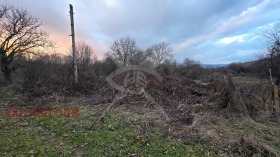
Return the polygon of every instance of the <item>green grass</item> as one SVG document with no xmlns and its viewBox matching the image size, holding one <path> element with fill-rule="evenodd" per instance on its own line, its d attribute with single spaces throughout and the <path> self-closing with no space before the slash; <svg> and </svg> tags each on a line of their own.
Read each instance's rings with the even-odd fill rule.
<svg viewBox="0 0 280 157">
<path fill-rule="evenodd" d="M 7 118 L 2 110 L 1 112 L 0 119 L 0 156 L 68 156 L 150 156 L 215 156 L 213 152 L 208 151 L 198 144 L 186 145 L 177 141 L 164 139 L 162 134 L 158 131 L 155 130 L 151 132 L 140 134 L 135 131 L 137 127 L 137 122 L 131 120 L 120 113 L 112 113 L 107 116 L 103 123 L 97 121 L 96 113 L 95 113 L 87 108 L 81 107 L 79 113 L 80 117 L 76 119 L 66 118 L 60 118 L 58 119 L 54 117 L 52 119 L 28 117 L 29 118 Z"/>
</svg>

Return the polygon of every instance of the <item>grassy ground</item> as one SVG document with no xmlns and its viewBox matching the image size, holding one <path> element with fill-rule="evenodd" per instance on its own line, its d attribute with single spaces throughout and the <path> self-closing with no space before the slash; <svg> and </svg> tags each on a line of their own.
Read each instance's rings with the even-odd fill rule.
<svg viewBox="0 0 280 157">
<path fill-rule="evenodd" d="M 197 126 L 189 126 L 199 128 L 202 124 L 202 136 L 210 136 L 208 143 L 203 143 L 203 147 L 198 141 L 188 142 L 188 144 L 180 142 L 175 139 L 167 139 L 157 125 L 147 129 L 144 122 L 137 118 L 137 115 L 132 112 L 127 113 L 122 110 L 115 111 L 107 115 L 102 123 L 98 120 L 101 111 L 93 107 L 79 106 L 79 118 L 58 118 L 54 115 L 52 119 L 48 118 L 29 117 L 23 118 L 8 118 L 5 114 L 5 109 L 6 105 L 16 106 L 20 104 L 24 104 L 20 98 L 13 97 L 13 94 L 5 93 L 0 90 L 0 156 L 54 156 L 84 156 L 162 156 L 219 156 L 244 156 L 251 156 L 256 155 L 260 152 L 264 155 L 268 156 L 273 153 L 271 156 L 280 155 L 280 129 L 279 124 L 267 123 L 259 123 L 250 119 L 225 119 L 213 113 L 203 117 L 207 123 L 202 123 Z M 65 108 L 70 107 L 69 104 L 58 104 L 54 103 L 51 108 Z M 188 131 L 181 130 L 181 134 L 189 134 Z M 244 139 L 246 145 L 240 143 Z M 209 151 L 210 147 L 213 150 Z"/>
<path fill-rule="evenodd" d="M 185 145 L 178 141 L 165 139 L 161 133 L 155 130 L 150 131 L 146 133 L 137 132 L 138 124 L 137 122 L 131 120 L 118 111 L 107 115 L 103 122 L 98 121 L 95 111 L 85 107 L 79 107 L 79 118 L 56 118 L 54 115 L 52 119 L 48 118 L 29 117 L 23 118 L 7 118 L 4 109 L 1 109 L 0 120 L 0 156 L 51 156 L 55 157 L 60 156 L 140 156 L 215 156 L 212 152 L 208 151 L 198 144 L 189 145 Z M 9 103 L 11 102 L 7 95 L 2 94 L 0 97 L 0 104 Z M 54 106 L 63 108 L 67 106 L 67 104 Z"/>
<path fill-rule="evenodd" d="M 233 122 L 221 121 L 212 126 L 212 127 L 224 136 L 229 136 L 228 140 L 233 138 L 233 142 L 235 137 L 240 143 L 243 139 L 247 146 L 250 145 L 250 147 L 255 147 L 253 148 L 257 150 L 245 150 L 246 149 L 253 149 L 251 148 L 245 148 L 244 147 L 244 151 L 248 151 L 255 152 L 255 153 L 260 152 L 267 156 L 271 155 L 272 156 L 279 156 L 280 154 L 280 128 L 278 125 L 265 123 L 259 123 L 249 119 L 245 120 L 240 121 L 240 120 Z"/>
</svg>

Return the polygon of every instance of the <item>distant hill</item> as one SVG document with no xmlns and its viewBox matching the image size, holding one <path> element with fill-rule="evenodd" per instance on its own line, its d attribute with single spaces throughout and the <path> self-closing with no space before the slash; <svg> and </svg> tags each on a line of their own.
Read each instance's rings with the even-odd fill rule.
<svg viewBox="0 0 280 157">
<path fill-rule="evenodd" d="M 206 68 L 214 68 L 225 67 L 229 65 L 230 64 L 201 64 L 201 67 Z"/>
</svg>

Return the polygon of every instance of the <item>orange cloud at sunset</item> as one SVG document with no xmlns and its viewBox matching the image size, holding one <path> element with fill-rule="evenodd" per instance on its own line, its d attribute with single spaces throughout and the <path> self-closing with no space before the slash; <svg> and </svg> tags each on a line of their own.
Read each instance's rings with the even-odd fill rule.
<svg viewBox="0 0 280 157">
<path fill-rule="evenodd" d="M 55 49 L 56 53 L 63 54 L 67 54 L 72 47 L 72 42 L 71 37 L 69 32 L 70 32 L 70 24 L 69 27 L 69 31 L 64 31 L 65 32 L 58 31 L 52 28 L 52 29 L 45 28 L 44 30 L 46 30 L 49 34 L 49 36 L 50 40 L 54 42 L 56 47 Z M 102 59 L 104 55 L 104 52 L 106 52 L 106 49 L 99 44 L 101 43 L 96 42 L 94 43 L 89 40 L 86 40 L 82 38 L 76 37 L 76 43 L 82 41 L 90 45 L 93 49 L 97 58 L 100 59 Z M 76 36 L 78 36 L 77 34 Z"/>
</svg>

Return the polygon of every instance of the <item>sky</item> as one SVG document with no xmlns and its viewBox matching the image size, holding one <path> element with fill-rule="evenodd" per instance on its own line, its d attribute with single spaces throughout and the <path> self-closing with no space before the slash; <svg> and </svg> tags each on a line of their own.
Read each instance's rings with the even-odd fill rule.
<svg viewBox="0 0 280 157">
<path fill-rule="evenodd" d="M 139 48 L 145 49 L 156 43 L 163 42 L 168 42 L 173 49 L 174 58 L 178 63 L 182 63 L 185 58 L 190 58 L 199 61 L 204 64 L 226 64 L 234 62 L 243 62 L 257 59 L 258 55 L 266 46 L 263 38 L 260 34 L 263 29 L 280 21 L 280 0 L 0 0 L 0 4 L 8 4 L 28 10 L 30 14 L 39 18 L 43 23 L 43 29 L 48 32 L 51 40 L 56 43 L 58 53 L 66 53 L 71 46 L 71 34 L 69 10 L 69 4 L 73 4 L 74 12 L 75 33 L 77 42 L 85 42 L 92 46 L 98 58 L 102 59 L 104 55 L 114 41 L 126 36 L 134 38 Z"/>
</svg>

